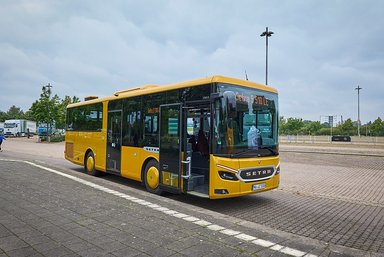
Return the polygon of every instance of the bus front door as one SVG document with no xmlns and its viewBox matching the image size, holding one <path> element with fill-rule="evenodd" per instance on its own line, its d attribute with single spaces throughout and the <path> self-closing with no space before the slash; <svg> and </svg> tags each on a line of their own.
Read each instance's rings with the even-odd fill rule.
<svg viewBox="0 0 384 257">
<path fill-rule="evenodd" d="M 175 193 L 180 193 L 181 189 L 180 185 L 182 181 L 181 174 L 181 108 L 181 104 L 160 105 L 160 133 L 159 152 L 160 186 L 163 190 Z"/>
<path fill-rule="evenodd" d="M 107 150 L 107 172 L 118 173 L 120 174 L 121 158 L 122 133 L 122 111 L 120 110 L 108 111 L 108 117 Z"/>
</svg>

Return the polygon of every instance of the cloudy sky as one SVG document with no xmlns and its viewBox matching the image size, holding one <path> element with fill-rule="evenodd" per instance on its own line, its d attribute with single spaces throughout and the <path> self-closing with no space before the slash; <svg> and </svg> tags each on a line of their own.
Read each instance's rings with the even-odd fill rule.
<svg viewBox="0 0 384 257">
<path fill-rule="evenodd" d="M 336 115 L 357 120 L 357 92 L 355 88 L 360 84 L 361 119 L 363 123 L 384 117 L 384 1 L 378 0 L 289 0 L 210 0 L 108 0 L 0 0 L 0 111 L 7 111 L 13 104 L 27 111 L 40 94 L 42 86 L 51 83 L 53 92 L 61 97 L 75 95 L 81 98 L 88 95 L 107 96 L 118 90 L 148 84 L 168 84 L 218 74 L 245 79 L 245 69 L 250 80 L 265 83 L 265 38 L 259 37 L 267 25 L 274 34 L 269 40 L 269 73 L 268 84 L 278 89 L 280 94 L 280 114 L 286 117 L 296 117 L 318 121 L 322 115 Z"/>
</svg>

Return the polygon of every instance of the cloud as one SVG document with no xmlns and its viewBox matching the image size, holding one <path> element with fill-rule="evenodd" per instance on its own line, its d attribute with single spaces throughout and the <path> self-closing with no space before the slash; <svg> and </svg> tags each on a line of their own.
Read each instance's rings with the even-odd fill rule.
<svg viewBox="0 0 384 257">
<path fill-rule="evenodd" d="M 51 82 L 53 91 L 61 96 L 111 95 L 116 90 L 147 84 L 166 84 L 216 74 L 245 78 L 245 69 L 251 80 L 263 83 L 265 79 L 265 39 L 259 36 L 266 26 L 275 33 L 269 40 L 269 84 L 277 87 L 280 93 L 280 114 L 289 117 L 299 117 L 316 120 L 322 115 L 333 114 L 356 118 L 356 85 L 363 87 L 361 94 L 362 118 L 363 122 L 382 116 L 384 94 L 382 72 L 384 67 L 383 22 L 381 11 L 384 6 L 382 1 L 352 1 L 343 0 L 330 3 L 315 1 L 257 1 L 245 0 L 237 2 L 231 1 L 178 1 L 174 0 L 160 1 L 73 1 L 20 0 L 4 2 L 0 11 L 0 86 L 3 93 L 0 97 L 0 110 L 7 110 L 13 103 L 26 111 L 39 96 L 43 85 Z"/>
</svg>

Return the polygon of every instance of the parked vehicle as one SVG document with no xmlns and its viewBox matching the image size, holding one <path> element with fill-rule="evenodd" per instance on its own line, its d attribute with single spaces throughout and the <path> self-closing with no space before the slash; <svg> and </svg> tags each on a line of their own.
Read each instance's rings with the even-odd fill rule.
<svg viewBox="0 0 384 257">
<path fill-rule="evenodd" d="M 47 130 L 49 135 L 55 134 L 56 130 L 56 128 L 54 124 L 47 125 L 46 123 L 40 123 L 37 129 L 37 132 L 38 136 L 47 136 Z"/>
<path fill-rule="evenodd" d="M 36 123 L 37 122 L 28 120 L 20 119 L 13 119 L 11 120 L 6 120 L 4 123 L 4 135 L 7 136 L 19 137 L 22 136 L 32 135 L 36 134 Z"/>
</svg>

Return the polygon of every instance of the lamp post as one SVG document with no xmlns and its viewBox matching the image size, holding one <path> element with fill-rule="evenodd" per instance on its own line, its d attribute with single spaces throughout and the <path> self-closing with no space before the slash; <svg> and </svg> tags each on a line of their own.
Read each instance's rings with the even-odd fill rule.
<svg viewBox="0 0 384 257">
<path fill-rule="evenodd" d="M 49 107 L 49 103 L 51 92 L 52 85 L 49 82 L 46 86 L 48 95 L 47 112 L 48 117 L 46 136 L 48 137 L 46 138 L 47 142 L 50 142 L 50 138 L 49 129 L 51 127 L 50 120 L 50 116 L 51 118 Z"/>
<path fill-rule="evenodd" d="M 265 31 L 259 36 L 264 37 L 265 35 L 266 39 L 266 76 L 265 74 L 266 85 L 268 85 L 268 38 L 272 36 L 273 33 L 274 35 L 274 32 L 268 30 L 268 27 L 266 27 L 266 31 Z"/>
<path fill-rule="evenodd" d="M 360 138 L 360 124 L 361 126 L 360 117 L 360 109 L 359 92 L 362 88 L 358 85 L 358 87 L 354 89 L 357 90 L 358 94 L 358 122 L 357 120 L 358 126 L 358 135 Z"/>
</svg>

